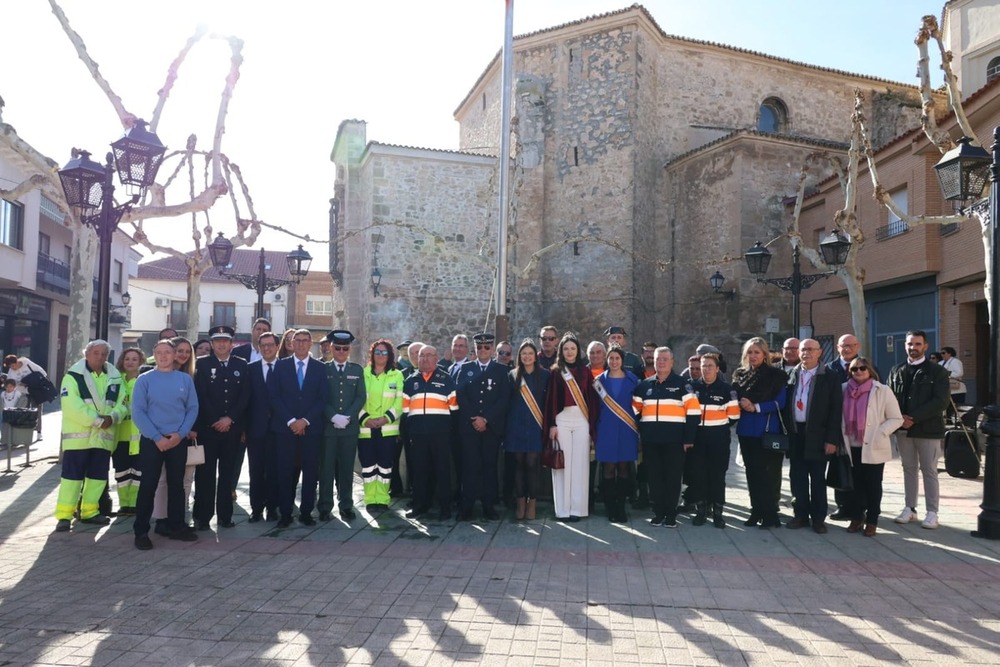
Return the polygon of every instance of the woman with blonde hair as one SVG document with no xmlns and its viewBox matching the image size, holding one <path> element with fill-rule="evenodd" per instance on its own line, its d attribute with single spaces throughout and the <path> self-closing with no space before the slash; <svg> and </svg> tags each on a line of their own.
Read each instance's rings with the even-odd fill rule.
<svg viewBox="0 0 1000 667">
<path fill-rule="evenodd" d="M 741 411 L 737 427 L 737 433 L 744 462 L 752 512 L 744 525 L 766 528 L 782 526 L 778 513 L 784 452 L 779 450 L 765 450 L 763 443 L 764 433 L 785 433 L 780 414 L 786 403 L 788 376 L 781 369 L 768 364 L 769 350 L 766 341 L 758 336 L 746 341 L 742 349 L 740 365 L 733 373 L 732 385 L 737 394 Z"/>
</svg>

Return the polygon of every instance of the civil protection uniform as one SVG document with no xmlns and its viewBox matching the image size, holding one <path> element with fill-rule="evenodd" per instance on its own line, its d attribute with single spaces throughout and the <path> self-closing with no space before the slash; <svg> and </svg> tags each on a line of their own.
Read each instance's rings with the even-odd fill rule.
<svg viewBox="0 0 1000 667">
<path fill-rule="evenodd" d="M 411 445 L 411 454 L 414 464 L 413 492 L 414 497 L 413 508 L 416 513 L 426 512 L 431 505 L 430 486 L 432 477 L 441 513 L 450 512 L 451 496 L 451 438 L 453 413 L 457 410 L 455 381 L 439 368 L 427 376 L 418 371 L 409 376 L 404 382 L 403 412 L 406 416 L 406 426 Z"/>
<path fill-rule="evenodd" d="M 404 378 L 401 370 L 387 369 L 379 375 L 374 374 L 370 366 L 363 368 L 366 399 L 361 410 L 359 421 L 360 428 L 358 450 L 358 456 L 362 469 L 365 505 L 387 505 L 391 502 L 389 493 L 394 465 L 398 459 L 397 448 L 400 432 L 400 423 L 403 413 L 403 394 Z M 370 419 L 384 418 L 389 421 L 379 429 L 368 428 L 363 424 Z"/>
<path fill-rule="evenodd" d="M 701 406 L 690 384 L 672 371 L 661 383 L 655 375 L 640 382 L 633 392 L 633 407 L 640 416 L 639 425 L 644 461 L 647 465 L 654 516 L 658 518 L 663 517 L 670 522 L 676 519 L 677 501 L 679 497 L 685 457 L 684 443 L 694 443 L 697 429 L 701 416 Z"/>
<path fill-rule="evenodd" d="M 139 451 L 140 433 L 138 428 L 131 419 L 131 400 L 136 378 L 122 378 L 123 405 L 125 413 L 117 428 L 116 445 L 112 455 L 120 513 L 127 513 L 135 510 L 141 477 L 139 466 Z"/>
<path fill-rule="evenodd" d="M 366 398 L 364 370 L 358 363 L 344 362 L 342 372 L 335 361 L 325 362 L 326 375 L 328 386 L 328 396 L 324 411 L 325 428 L 323 444 L 320 450 L 319 493 L 317 500 L 317 509 L 322 518 L 333 509 L 334 479 L 336 483 L 340 512 L 350 512 L 353 508 L 353 483 L 354 465 L 358 449 L 359 425 L 359 415 Z M 342 428 L 337 428 L 332 419 L 337 415 L 347 416 L 350 421 Z"/>
<path fill-rule="evenodd" d="M 199 403 L 199 413 L 196 430 L 199 442 L 205 449 L 205 463 L 196 467 L 194 501 L 192 515 L 200 528 L 205 528 L 216 513 L 219 525 L 231 524 L 233 512 L 232 478 L 242 435 L 247 426 L 245 420 L 250 398 L 250 378 L 247 360 L 231 355 L 224 364 L 214 353 L 197 359 L 194 381 Z M 210 426 L 223 417 L 228 417 L 233 421 L 229 431 L 221 434 Z"/>
<path fill-rule="evenodd" d="M 90 371 L 85 359 L 81 359 L 68 370 L 61 385 L 62 435 L 63 463 L 55 516 L 59 520 L 71 520 L 79 502 L 81 520 L 91 519 L 99 513 L 98 505 L 102 492 L 106 489 L 111 453 L 116 444 L 117 428 L 126 414 L 121 374 L 113 365 L 105 362 L 102 373 Z M 105 417 L 112 417 L 112 426 L 105 429 L 100 427 Z"/>
<path fill-rule="evenodd" d="M 719 379 L 709 385 L 701 378 L 694 383 L 693 388 L 701 406 L 700 420 L 693 447 L 689 454 L 692 461 L 692 482 L 689 488 L 691 499 L 697 506 L 697 518 L 703 520 L 709 505 L 716 520 L 721 520 L 725 498 L 726 479 L 731 453 L 731 426 L 737 422 L 740 416 L 740 410 L 736 392 L 729 384 Z"/>
<path fill-rule="evenodd" d="M 497 468 L 500 446 L 505 428 L 506 415 L 509 399 L 508 368 L 493 360 L 484 365 L 476 360 L 464 364 L 459 372 L 462 380 L 457 390 L 458 417 L 462 451 L 462 494 L 460 511 L 464 517 L 469 515 L 477 498 L 481 500 L 484 512 L 492 514 L 497 498 Z M 471 422 L 477 417 L 485 418 L 487 424 L 485 432 L 477 432 Z"/>
</svg>

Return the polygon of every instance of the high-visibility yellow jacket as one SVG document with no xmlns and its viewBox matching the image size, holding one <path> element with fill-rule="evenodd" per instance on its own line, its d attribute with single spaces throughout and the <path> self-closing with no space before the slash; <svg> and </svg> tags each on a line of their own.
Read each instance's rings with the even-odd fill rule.
<svg viewBox="0 0 1000 667">
<path fill-rule="evenodd" d="M 113 365 L 105 363 L 102 374 L 94 373 L 87 368 L 86 359 L 81 359 L 68 370 L 61 384 L 62 436 L 62 447 L 65 451 L 97 448 L 113 451 L 116 444 L 117 429 L 114 425 L 120 424 L 127 411 L 123 403 L 125 396 L 121 375 Z M 104 417 L 111 417 L 113 426 L 106 429 L 100 428 Z"/>
<path fill-rule="evenodd" d="M 130 379 L 122 377 L 122 390 L 124 394 L 123 405 L 125 409 L 125 414 L 122 421 L 118 424 L 117 429 L 116 442 L 129 442 L 129 455 L 137 455 L 139 451 L 140 432 L 138 427 L 131 418 L 131 407 L 132 395 L 135 383 L 138 377 Z"/>
<path fill-rule="evenodd" d="M 364 380 L 367 397 L 359 418 L 361 426 L 359 438 L 371 438 L 371 429 L 364 427 L 365 422 L 369 419 L 386 417 L 389 421 L 381 428 L 382 436 L 394 436 L 399 435 L 399 421 L 403 412 L 403 377 L 402 372 L 396 369 L 387 370 L 377 376 L 373 373 L 370 366 L 364 366 Z"/>
</svg>

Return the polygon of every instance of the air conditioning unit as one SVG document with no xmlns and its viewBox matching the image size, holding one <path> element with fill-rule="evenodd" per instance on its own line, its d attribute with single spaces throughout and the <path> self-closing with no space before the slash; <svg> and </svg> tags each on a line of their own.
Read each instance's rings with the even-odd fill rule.
<svg viewBox="0 0 1000 667">
<path fill-rule="evenodd" d="M 156 307 L 167 307 L 169 304 L 169 300 L 164 297 L 155 297 L 154 303 Z"/>
<path fill-rule="evenodd" d="M 273 297 L 273 301 L 278 302 L 282 301 L 285 297 L 280 293 L 276 293 Z"/>
</svg>

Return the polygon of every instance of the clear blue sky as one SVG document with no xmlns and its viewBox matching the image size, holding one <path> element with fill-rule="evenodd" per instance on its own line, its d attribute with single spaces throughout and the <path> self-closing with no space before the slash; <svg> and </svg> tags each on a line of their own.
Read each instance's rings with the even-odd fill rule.
<svg viewBox="0 0 1000 667">
<path fill-rule="evenodd" d="M 151 115 L 167 66 L 200 22 L 245 39 L 243 72 L 231 104 L 223 150 L 244 169 L 260 218 L 324 239 L 334 171 L 328 159 L 338 124 L 347 117 L 367 120 L 369 140 L 439 148 L 457 148 L 457 126 L 451 114 L 503 43 L 504 0 L 440 0 L 288 1 L 176 0 L 172 2 L 63 0 L 62 7 L 128 108 L 142 117 Z M 917 54 L 913 39 L 923 14 L 940 14 L 942 4 L 915 0 L 699 0 L 648 0 L 643 4 L 667 33 L 731 45 L 814 64 L 914 84 Z M 122 131 L 109 104 L 88 76 L 45 1 L 7 0 L 3 10 L 5 31 L 0 43 L 0 95 L 5 99 L 4 119 L 35 147 L 62 164 L 76 145 L 101 156 Z M 218 43 L 193 51 L 164 114 L 159 134 L 170 148 L 182 147 L 188 134 L 196 132 L 203 147 L 209 146 L 223 77 L 228 67 L 228 51 Z M 514 34 L 525 33 L 629 6 L 622 0 L 515 0 Z M 157 241 L 187 235 L 189 221 L 161 221 L 147 226 Z M 227 202 L 218 203 L 212 214 L 216 230 L 233 231 L 232 212 Z M 293 249 L 292 238 L 267 232 L 260 238 L 267 249 Z M 326 265 L 326 248 L 309 246 L 318 267 Z M 178 241 L 175 247 L 188 250 L 191 243 Z"/>
</svg>

